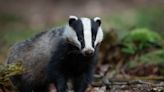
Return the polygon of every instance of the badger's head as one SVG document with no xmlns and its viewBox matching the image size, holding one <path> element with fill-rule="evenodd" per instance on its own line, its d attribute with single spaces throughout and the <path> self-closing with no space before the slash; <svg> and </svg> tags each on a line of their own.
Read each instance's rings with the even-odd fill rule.
<svg viewBox="0 0 164 92">
<path fill-rule="evenodd" d="M 68 42 L 75 46 L 79 48 L 80 52 L 85 56 L 90 56 L 94 54 L 95 52 L 96 47 L 100 44 L 103 39 L 103 34 L 101 26 L 101 21 L 99 17 L 96 17 L 92 19 L 84 17 L 80 18 L 79 18 L 75 16 L 69 16 L 68 26 L 67 24 L 66 28 L 65 35 Z"/>
</svg>

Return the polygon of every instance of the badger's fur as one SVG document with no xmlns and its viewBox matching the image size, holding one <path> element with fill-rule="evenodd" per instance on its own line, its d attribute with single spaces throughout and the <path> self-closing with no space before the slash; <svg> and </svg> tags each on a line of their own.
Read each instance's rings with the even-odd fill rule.
<svg viewBox="0 0 164 92">
<path fill-rule="evenodd" d="M 65 26 L 58 28 L 54 28 L 49 31 L 46 31 L 41 33 L 30 39 L 17 43 L 13 46 L 12 45 L 10 53 L 7 59 L 8 64 L 12 63 L 21 62 L 26 71 L 22 75 L 18 75 L 13 77 L 11 77 L 13 84 L 17 87 L 20 92 L 48 92 L 47 88 L 50 83 L 54 83 L 57 89 L 57 92 L 66 92 L 67 87 L 66 84 L 70 78 L 73 82 L 75 92 L 84 92 L 90 82 L 91 82 L 92 78 L 92 73 L 93 75 L 95 65 L 97 60 L 96 60 L 98 49 L 98 44 L 102 41 L 103 37 L 102 31 L 100 25 L 101 23 L 99 18 L 97 17 L 93 19 L 85 18 L 79 18 L 75 16 L 70 16 L 68 24 Z"/>
</svg>

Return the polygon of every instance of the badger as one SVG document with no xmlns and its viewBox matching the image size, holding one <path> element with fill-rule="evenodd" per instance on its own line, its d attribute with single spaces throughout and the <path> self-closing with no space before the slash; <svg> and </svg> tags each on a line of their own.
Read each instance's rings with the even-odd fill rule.
<svg viewBox="0 0 164 92">
<path fill-rule="evenodd" d="M 72 81 L 73 88 L 75 92 L 85 92 L 86 89 L 91 82 L 97 61 L 99 46 L 103 39 L 103 32 L 101 26 L 101 19 L 98 17 L 92 18 L 72 16 L 69 16 L 68 22 L 63 26 L 57 28 L 53 28 L 50 30 L 42 32 L 31 38 L 17 43 L 11 47 L 7 60 L 6 59 L 7 64 L 10 64 L 15 63 L 19 61 L 25 69 L 24 73 L 14 76 L 10 78 L 13 84 L 18 90 L 20 92 L 48 92 L 48 85 L 52 83 L 55 84 L 55 85 L 57 92 L 67 92 L 68 90 L 67 84 L 68 80 Z"/>
</svg>

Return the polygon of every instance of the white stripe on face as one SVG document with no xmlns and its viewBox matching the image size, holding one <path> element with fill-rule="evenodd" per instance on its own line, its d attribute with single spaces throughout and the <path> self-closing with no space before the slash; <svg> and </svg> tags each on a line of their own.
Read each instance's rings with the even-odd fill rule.
<svg viewBox="0 0 164 92">
<path fill-rule="evenodd" d="M 94 50 L 92 46 L 92 37 L 91 24 L 91 20 L 88 18 L 81 18 L 81 19 L 83 26 L 84 40 L 85 45 L 84 49 L 89 49 Z"/>
<path fill-rule="evenodd" d="M 101 27 L 99 27 L 98 30 L 95 42 L 94 43 L 95 46 L 103 40 L 103 32 Z"/>
<path fill-rule="evenodd" d="M 75 33 L 74 29 L 71 29 L 73 28 L 68 25 L 66 25 L 64 33 L 64 38 L 69 42 L 72 44 L 76 45 L 79 49 L 81 48 L 81 44 L 78 39 L 77 36 L 76 31 Z"/>
</svg>

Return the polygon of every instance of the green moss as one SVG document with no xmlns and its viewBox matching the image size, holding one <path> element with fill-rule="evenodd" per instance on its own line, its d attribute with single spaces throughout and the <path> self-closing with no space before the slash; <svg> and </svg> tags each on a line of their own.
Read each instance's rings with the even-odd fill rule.
<svg viewBox="0 0 164 92">
<path fill-rule="evenodd" d="M 143 55 L 137 58 L 135 59 L 137 60 L 130 61 L 127 63 L 127 67 L 129 67 L 129 68 L 137 66 L 143 64 L 150 64 L 162 66 L 163 67 L 159 67 L 161 71 L 163 70 L 164 70 L 164 67 L 163 68 L 164 64 L 164 49 L 159 49 L 161 50 L 157 50 Z M 163 72 L 164 75 L 164 71 Z"/>
<path fill-rule="evenodd" d="M 146 28 L 139 28 L 135 29 L 128 33 L 123 40 L 126 42 L 129 42 L 138 41 L 142 43 L 149 42 L 158 42 L 162 40 L 161 36 L 157 33 Z"/>
<path fill-rule="evenodd" d="M 122 43 L 124 47 L 123 46 L 122 50 L 124 53 L 133 54 L 138 50 L 144 50 L 142 49 L 150 47 L 154 44 L 162 45 L 162 43 L 163 41 L 161 36 L 157 33 L 146 28 L 138 28 L 136 29 L 135 29 L 130 32 L 123 38 L 121 43 Z"/>
</svg>

